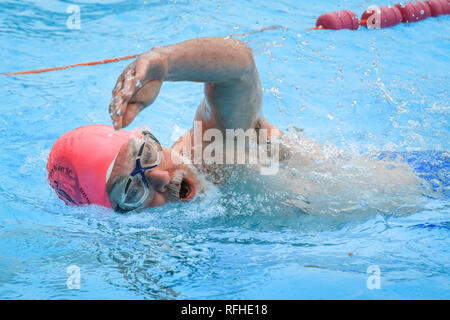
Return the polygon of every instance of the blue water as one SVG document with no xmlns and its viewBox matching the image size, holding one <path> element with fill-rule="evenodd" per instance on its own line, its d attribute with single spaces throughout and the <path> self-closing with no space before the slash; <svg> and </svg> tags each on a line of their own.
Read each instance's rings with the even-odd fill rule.
<svg viewBox="0 0 450 320">
<path fill-rule="evenodd" d="M 60 135 L 79 126 L 95 123 L 110 124 L 107 108 L 116 79 L 129 61 L 26 76 L 0 76 L 0 299 L 272 299 L 413 299 L 450 299 L 449 258 L 450 240 L 449 197 L 450 140 L 449 111 L 450 17 L 430 18 L 423 22 L 375 31 L 307 31 L 322 12 L 351 9 L 359 16 L 373 1 L 274 1 L 263 3 L 256 1 L 79 1 L 81 12 L 81 30 L 66 27 L 68 1 L 6 1 L 0 2 L 0 40 L 1 72 L 43 68 L 128 55 L 143 52 L 157 45 L 165 45 L 197 37 L 250 32 L 271 25 L 278 25 L 279 29 L 242 37 L 253 50 L 264 90 L 264 113 L 273 124 L 285 130 L 295 127 L 321 144 L 330 143 L 355 154 L 370 154 L 380 158 L 399 154 L 425 181 L 423 198 L 418 209 L 407 214 L 367 209 L 351 213 L 307 214 L 283 202 L 284 195 L 272 189 L 262 189 L 236 178 L 188 204 L 172 204 L 137 214 L 120 215 L 96 206 L 76 208 L 65 206 L 46 182 L 46 160 L 52 145 Z M 139 116 L 130 128 L 147 123 L 163 145 L 171 145 L 179 133 L 191 126 L 194 113 L 203 93 L 203 85 L 192 83 L 165 83 L 155 104 Z M 69 290 L 66 285 L 69 265 L 79 266 L 81 275 L 80 289 Z M 369 290 L 367 268 L 373 265 L 380 267 L 381 288 Z M 378 0 L 376 4 L 387 5 L 395 2 Z"/>
</svg>

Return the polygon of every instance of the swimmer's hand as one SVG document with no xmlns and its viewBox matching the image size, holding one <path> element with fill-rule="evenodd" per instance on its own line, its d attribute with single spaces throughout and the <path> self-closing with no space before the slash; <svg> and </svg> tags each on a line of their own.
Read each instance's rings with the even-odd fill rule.
<svg viewBox="0 0 450 320">
<path fill-rule="evenodd" d="M 114 126 L 116 130 L 128 126 L 138 114 L 142 110 L 154 102 L 159 93 L 160 88 L 167 72 L 167 60 L 164 59 L 163 56 L 153 51 L 151 51 L 141 55 L 133 62 L 127 66 L 117 80 L 116 85 L 112 93 L 112 99 L 109 108 L 110 115 L 113 121 Z"/>
</svg>

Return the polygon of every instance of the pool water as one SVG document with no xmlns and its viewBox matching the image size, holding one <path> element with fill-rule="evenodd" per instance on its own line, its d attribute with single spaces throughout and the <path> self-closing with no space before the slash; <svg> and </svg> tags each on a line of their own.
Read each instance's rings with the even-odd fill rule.
<svg viewBox="0 0 450 320">
<path fill-rule="evenodd" d="M 264 91 L 263 111 L 270 122 L 288 132 L 299 132 L 323 145 L 334 145 L 357 157 L 364 154 L 379 159 L 391 157 L 412 167 L 423 180 L 423 195 L 418 199 L 406 199 L 400 207 L 409 207 L 408 213 L 360 204 L 361 210 L 306 212 L 286 201 L 286 194 L 237 171 L 224 186 L 210 188 L 206 194 L 187 204 L 173 204 L 139 213 L 121 215 L 100 207 L 68 207 L 59 199 L 47 183 L 46 160 L 54 141 L 69 130 L 88 124 L 98 123 L 111 124 L 107 108 L 116 79 L 129 61 L 30 75 L 0 77 L 1 108 L 0 127 L 0 299 L 432 299 L 450 299 L 449 259 L 450 203 L 449 175 L 450 161 L 449 113 L 450 17 L 430 18 L 422 22 L 380 30 L 336 31 L 310 30 L 318 16 L 325 12 L 349 9 L 359 15 L 375 1 L 280 1 L 262 3 L 258 1 L 79 1 L 81 29 L 68 29 L 68 1 L 7 1 L 0 2 L 0 40 L 1 72 L 45 68 L 141 53 L 157 45 L 166 45 L 197 37 L 245 33 L 276 24 L 278 29 L 241 37 L 252 48 Z M 196 83 L 165 83 L 156 102 L 137 117 L 131 128 L 147 123 L 163 145 L 171 145 L 183 131 L 190 128 L 195 110 L 203 94 L 203 85 Z M 70 267 L 79 267 L 80 288 L 70 289 Z M 370 286 L 373 269 L 379 270 L 380 287 Z M 378 5 L 395 4 L 385 0 L 377 0 Z M 322 207 L 330 208 L 334 206 L 323 199 Z"/>
</svg>

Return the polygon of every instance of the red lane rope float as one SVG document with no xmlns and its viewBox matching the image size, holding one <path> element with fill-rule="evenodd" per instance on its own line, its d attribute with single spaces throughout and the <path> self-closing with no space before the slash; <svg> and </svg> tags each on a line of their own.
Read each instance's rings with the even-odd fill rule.
<svg viewBox="0 0 450 320">
<path fill-rule="evenodd" d="M 353 11 L 349 10 L 341 10 L 343 11 L 332 12 L 323 14 L 317 19 L 316 24 L 316 28 L 312 29 L 328 29 L 337 30 L 344 29 L 357 30 L 359 26 L 359 19 Z"/>
<path fill-rule="evenodd" d="M 133 54 L 135 55 L 130 55 L 122 57 L 101 60 L 89 62 L 81 63 L 70 65 L 57 67 L 34 70 L 23 71 L 15 72 L 10 72 L 0 73 L 0 74 L 5 75 L 15 75 L 34 74 L 52 71 L 69 69 L 70 68 L 81 66 L 89 66 L 103 64 L 125 60 L 131 59 L 136 57 L 140 54 Z"/>
<path fill-rule="evenodd" d="M 408 2 L 404 4 L 400 3 L 395 5 L 402 13 L 402 23 L 410 23 L 420 21 L 425 19 L 431 16 L 431 10 L 428 4 L 424 2 L 420 1 L 416 1 L 412 2 Z"/>
<path fill-rule="evenodd" d="M 394 26 L 400 23 L 410 23 L 423 20 L 431 16 L 436 17 L 442 15 L 450 14 L 450 0 L 427 0 L 425 1 L 415 1 L 403 3 L 399 3 L 393 6 L 376 7 L 372 6 L 365 10 L 360 20 L 356 16 L 351 10 L 345 10 L 323 14 L 316 20 L 316 27 L 311 29 L 318 30 L 324 29 L 339 30 L 344 29 L 357 30 L 360 25 L 369 28 L 384 28 Z"/>
<path fill-rule="evenodd" d="M 450 14 L 450 1 L 448 0 L 425 0 L 427 1 L 423 1 L 430 7 L 432 17 L 436 17 L 441 16 L 446 14 Z"/>
<path fill-rule="evenodd" d="M 377 27 L 384 28 L 394 26 L 402 22 L 403 17 L 401 11 L 395 6 L 385 6 L 377 8 L 371 7 L 366 10 L 361 17 L 361 25 L 369 28 L 373 27 Z"/>
<path fill-rule="evenodd" d="M 450 14 L 450 1 L 446 0 L 426 0 L 428 1 L 424 1 L 429 5 L 431 12 L 431 16 L 436 17 L 441 15 Z"/>
</svg>

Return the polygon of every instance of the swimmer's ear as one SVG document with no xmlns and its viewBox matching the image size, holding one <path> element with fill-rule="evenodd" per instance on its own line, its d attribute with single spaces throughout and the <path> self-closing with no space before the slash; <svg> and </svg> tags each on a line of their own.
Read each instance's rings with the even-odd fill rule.
<svg viewBox="0 0 450 320">
<path fill-rule="evenodd" d="M 126 108 L 122 118 L 122 127 L 125 127 L 129 125 L 139 113 L 141 111 L 146 107 L 153 103 L 157 97 L 159 93 L 162 83 L 162 81 L 158 80 L 154 80 L 148 82 L 134 94 L 130 101 L 125 108 Z"/>
</svg>

